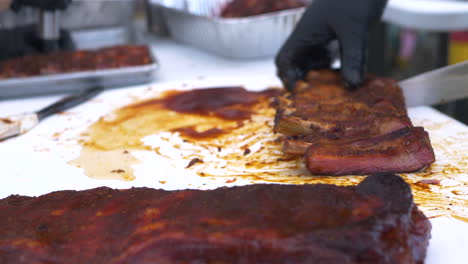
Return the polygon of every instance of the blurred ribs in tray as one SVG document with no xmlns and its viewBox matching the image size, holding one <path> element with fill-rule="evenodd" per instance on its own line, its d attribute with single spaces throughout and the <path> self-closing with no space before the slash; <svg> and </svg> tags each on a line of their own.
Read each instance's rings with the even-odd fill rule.
<svg viewBox="0 0 468 264">
<path fill-rule="evenodd" d="M 299 0 L 233 0 L 224 7 L 221 12 L 221 17 L 228 18 L 246 17 L 289 9 L 303 7 L 307 4 L 303 1 Z"/>
<path fill-rule="evenodd" d="M 0 61 L 0 79 L 36 76 L 63 73 L 78 72 L 118 68 L 144 65 L 152 63 L 152 60 L 148 46 L 130 45 L 122 45 L 120 46 L 115 46 L 92 51 L 93 50 L 83 50 L 68 52 L 60 52 L 44 55 L 31 55 L 18 58 Z"/>
</svg>

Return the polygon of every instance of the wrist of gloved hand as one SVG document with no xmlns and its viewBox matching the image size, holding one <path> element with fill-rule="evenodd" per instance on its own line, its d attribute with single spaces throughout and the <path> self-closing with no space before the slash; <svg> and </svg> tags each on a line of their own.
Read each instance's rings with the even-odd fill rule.
<svg viewBox="0 0 468 264">
<path fill-rule="evenodd" d="M 341 73 L 348 87 L 355 87 L 360 85 L 364 78 L 366 59 L 368 33 L 371 27 L 379 21 L 385 7 L 387 0 L 314 0 L 304 14 L 294 30 L 277 55 L 275 61 L 278 71 L 278 75 L 287 89 L 292 90 L 297 81 L 303 79 L 310 70 L 330 67 L 332 57 L 328 48 L 331 41 L 338 40 L 340 48 Z"/>
<path fill-rule="evenodd" d="M 44 42 L 37 37 L 36 25 L 30 25 L 9 29 L 0 29 L 0 60 L 9 59 L 28 55 L 39 54 L 43 54 L 48 52 L 47 47 L 45 47 Z M 60 38 L 55 44 L 58 50 L 73 50 L 76 48 L 68 31 L 62 30 L 61 29 Z"/>
<path fill-rule="evenodd" d="M 56 10 L 63 10 L 67 8 L 73 0 L 13 0 L 11 7 L 14 11 L 18 11 L 21 7 L 26 6 L 37 8 L 39 9 L 51 11 Z"/>
</svg>

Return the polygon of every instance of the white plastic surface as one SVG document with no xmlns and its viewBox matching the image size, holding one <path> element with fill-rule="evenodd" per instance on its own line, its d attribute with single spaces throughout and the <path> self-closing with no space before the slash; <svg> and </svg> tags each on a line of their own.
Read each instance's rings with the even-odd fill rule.
<svg viewBox="0 0 468 264">
<path fill-rule="evenodd" d="M 134 167 L 137 180 L 129 182 L 110 180 L 96 180 L 86 177 L 82 170 L 66 163 L 77 157 L 80 147 L 76 140 L 78 135 L 101 116 L 116 108 L 131 102 L 136 98 L 143 99 L 165 89 L 188 89 L 194 87 L 201 87 L 242 84 L 251 89 L 262 89 L 269 85 L 279 84 L 274 75 L 274 68 L 272 60 L 260 60 L 238 61 L 217 57 L 162 39 L 157 39 L 155 48 L 162 65 L 158 80 L 165 81 L 150 85 L 107 91 L 91 101 L 68 111 L 66 115 L 55 115 L 39 124 L 36 128 L 23 136 L 0 143 L 0 155 L 2 162 L 0 177 L 0 199 L 12 194 L 39 195 L 58 190 L 80 190 L 104 186 L 115 188 L 126 188 L 142 186 L 170 189 L 197 188 L 215 188 L 220 186 L 249 184 L 239 179 L 235 182 L 227 184 L 225 180 L 214 180 L 191 174 L 183 168 L 187 165 L 185 160 L 177 167 L 164 161 L 154 153 L 150 154 L 142 152 L 134 153 L 142 162 Z M 468 223 L 447 217 L 431 219 L 433 229 L 426 264 L 466 264 L 466 249 L 468 245 Z M 446 133 L 451 137 L 460 133 L 468 133 L 467 127 L 428 107 L 411 108 L 409 112 L 413 119 L 433 121 L 444 124 L 450 131 L 441 128 L 437 133 L 441 134 Z M 58 96 L 5 101 L 0 101 L 0 116 L 36 110 L 58 99 Z M 167 180 L 167 184 L 161 184 L 158 180 Z M 191 79 L 194 81 L 181 81 L 184 79 Z"/>
<path fill-rule="evenodd" d="M 169 190 L 190 188 L 209 189 L 225 186 L 243 185 L 252 183 L 239 178 L 235 183 L 227 183 L 225 178 L 203 178 L 184 168 L 188 162 L 184 160 L 168 162 L 153 151 L 138 151 L 130 152 L 142 162 L 134 166 L 136 179 L 129 182 L 113 180 L 95 180 L 85 176 L 82 169 L 67 164 L 67 162 L 77 157 L 81 148 L 77 141 L 79 133 L 83 132 L 89 124 L 95 121 L 101 116 L 118 107 L 139 99 L 147 98 L 156 94 L 160 91 L 171 89 L 188 89 L 196 87 L 206 87 L 243 84 L 250 89 L 257 90 L 279 83 L 273 76 L 267 75 L 254 78 L 237 77 L 213 78 L 208 77 L 204 80 L 182 81 L 155 84 L 147 86 L 109 91 L 102 94 L 90 102 L 70 110 L 68 114 L 54 116 L 46 120 L 30 132 L 20 137 L 5 141 L 0 143 L 0 155 L 2 159 L 2 167 L 0 191 L 0 199 L 12 194 L 33 195 L 39 195 L 58 190 L 80 190 L 104 186 L 115 188 L 146 187 L 169 189 Z M 465 264 L 466 247 L 468 242 L 468 223 L 446 217 L 431 219 L 434 226 L 426 264 L 448 263 L 455 264 Z M 428 107 L 417 107 L 409 110 L 410 117 L 414 120 L 430 120 L 444 123 L 450 130 L 446 134 L 468 133 L 468 127 L 463 125 Z M 443 128 L 440 128 L 436 133 L 444 133 Z M 0 103 L 0 110 L 7 106 Z"/>
<path fill-rule="evenodd" d="M 383 20 L 400 26 L 419 30 L 438 31 L 449 31 L 468 30 L 468 1 L 442 0 L 390 0 L 384 13 Z"/>
</svg>

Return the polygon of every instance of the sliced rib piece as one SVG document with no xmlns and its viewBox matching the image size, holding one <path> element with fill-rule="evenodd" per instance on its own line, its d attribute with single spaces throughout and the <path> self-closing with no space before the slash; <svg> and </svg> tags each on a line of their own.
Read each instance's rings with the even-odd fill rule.
<svg viewBox="0 0 468 264">
<path fill-rule="evenodd" d="M 329 175 L 366 174 L 377 172 L 413 172 L 421 169 L 434 162 L 435 157 L 431 147 L 427 132 L 421 127 L 414 127 L 412 128 L 405 128 L 385 135 L 364 139 L 360 139 L 352 141 L 339 142 L 313 143 L 308 148 L 306 156 L 306 164 L 309 170 L 317 174 Z"/>
<path fill-rule="evenodd" d="M 310 185 L 285 185 L 263 184 L 203 191 L 199 190 L 167 191 L 144 188 L 135 188 L 127 190 L 116 190 L 101 188 L 83 191 L 61 191 L 38 197 L 11 196 L 0 201 L 0 262 L 4 264 L 39 263 L 132 263 L 136 264 L 147 263 L 269 263 L 389 263 L 423 263 L 426 254 L 431 226 L 428 220 L 417 208 L 413 202 L 410 188 L 399 176 L 379 174 L 370 176 L 358 185 L 343 187 L 322 184 Z"/>
<path fill-rule="evenodd" d="M 306 164 L 311 174 L 328 175 L 366 174 L 377 172 L 410 172 L 425 168 L 434 162 L 434 154 L 427 133 L 421 128 L 414 128 L 407 114 L 402 92 L 395 81 L 390 79 L 370 77 L 362 86 L 352 91 L 346 89 L 339 73 L 327 70 L 309 72 L 306 82 L 299 82 L 292 93 L 286 94 L 277 99 L 276 103 L 275 132 L 283 133 L 283 150 L 286 155 L 305 155 Z M 359 146 L 368 142 L 372 142 L 372 146 L 364 147 Z M 407 147 L 399 146 L 404 141 Z"/>
<path fill-rule="evenodd" d="M 295 136 L 315 134 L 320 134 L 324 137 L 337 138 L 381 135 L 412 125 L 407 115 L 402 92 L 395 82 L 389 79 L 370 79 L 361 87 L 354 91 L 346 90 L 338 74 L 330 71 L 321 71 L 319 72 L 311 72 L 308 76 L 308 82 L 299 82 L 293 93 L 280 97 L 277 101 L 277 112 L 275 126 L 275 131 L 290 136 Z"/>
</svg>

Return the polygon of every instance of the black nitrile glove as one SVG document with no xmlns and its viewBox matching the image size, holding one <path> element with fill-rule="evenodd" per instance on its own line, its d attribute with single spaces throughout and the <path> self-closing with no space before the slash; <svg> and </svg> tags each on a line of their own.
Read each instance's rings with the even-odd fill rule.
<svg viewBox="0 0 468 264">
<path fill-rule="evenodd" d="M 43 47 L 43 43 L 37 36 L 37 25 L 31 25 L 8 29 L 0 29 L 0 60 L 24 56 L 26 55 L 48 53 L 47 47 Z M 56 44 L 58 50 L 73 50 L 75 47 L 69 32 L 61 29 L 60 38 Z"/>
<path fill-rule="evenodd" d="M 376 24 L 380 19 L 386 4 L 388 0 L 314 0 L 308 8 L 294 30 L 277 55 L 275 60 L 279 77 L 288 90 L 292 90 L 297 80 L 303 79 L 309 70 L 323 68 L 330 68 L 331 58 L 327 45 L 333 40 L 337 39 L 340 45 L 341 67 L 341 73 L 348 86 L 352 88 L 360 85 L 363 81 L 365 69 L 368 34 L 372 25 Z"/>
<path fill-rule="evenodd" d="M 21 7 L 26 6 L 37 8 L 39 9 L 52 11 L 55 10 L 63 10 L 67 8 L 72 1 L 73 0 L 13 0 L 11 8 L 16 11 L 20 9 Z"/>
</svg>

